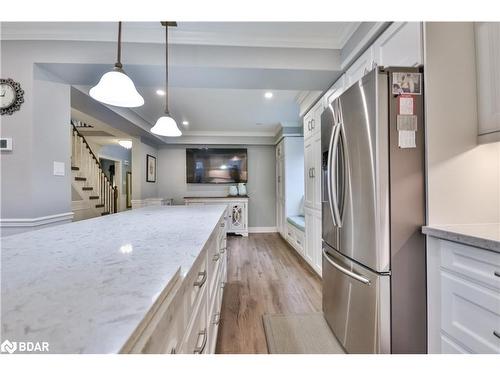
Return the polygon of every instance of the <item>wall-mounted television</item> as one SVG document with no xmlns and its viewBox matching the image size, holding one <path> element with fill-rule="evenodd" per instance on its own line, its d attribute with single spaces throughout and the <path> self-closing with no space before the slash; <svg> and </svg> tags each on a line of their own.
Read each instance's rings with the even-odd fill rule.
<svg viewBox="0 0 500 375">
<path fill-rule="evenodd" d="M 247 173 L 247 149 L 233 148 L 186 148 L 186 169 L 187 183 L 201 183 L 216 184 L 239 183 L 246 183 L 248 178 Z"/>
</svg>

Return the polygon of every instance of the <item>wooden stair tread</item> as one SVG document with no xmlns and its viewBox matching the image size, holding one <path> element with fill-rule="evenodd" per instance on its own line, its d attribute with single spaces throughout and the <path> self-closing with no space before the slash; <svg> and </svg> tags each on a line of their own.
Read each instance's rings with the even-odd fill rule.
<svg viewBox="0 0 500 375">
<path fill-rule="evenodd" d="M 89 196 L 89 199 L 94 200 L 99 199 L 99 196 Z"/>
<path fill-rule="evenodd" d="M 97 208 L 102 208 L 106 205 L 102 204 L 98 204 L 94 206 Z"/>
<path fill-rule="evenodd" d="M 93 190 L 93 187 L 82 187 L 83 192 L 84 191 L 88 191 Z"/>
<path fill-rule="evenodd" d="M 102 211 L 101 216 L 108 215 L 111 213 L 107 212 L 103 212 Z"/>
<path fill-rule="evenodd" d="M 75 177 L 75 180 L 78 181 L 86 181 L 86 178 L 84 177 Z"/>
<path fill-rule="evenodd" d="M 71 169 L 73 171 L 79 171 L 79 167 L 72 166 Z"/>
</svg>

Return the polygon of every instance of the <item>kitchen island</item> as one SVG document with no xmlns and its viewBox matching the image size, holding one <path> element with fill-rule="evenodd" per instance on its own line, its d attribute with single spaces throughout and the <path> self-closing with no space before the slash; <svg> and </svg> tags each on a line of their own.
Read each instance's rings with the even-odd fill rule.
<svg viewBox="0 0 500 375">
<path fill-rule="evenodd" d="M 109 353 L 132 352 L 157 353 L 183 352 L 188 353 L 214 351 L 215 345 L 216 327 L 209 329 L 210 315 L 219 313 L 225 276 L 225 224 L 227 205 L 203 206 L 182 206 L 149 207 L 2 238 L 1 269 L 1 339 L 13 342 L 48 342 L 50 353 Z"/>
</svg>

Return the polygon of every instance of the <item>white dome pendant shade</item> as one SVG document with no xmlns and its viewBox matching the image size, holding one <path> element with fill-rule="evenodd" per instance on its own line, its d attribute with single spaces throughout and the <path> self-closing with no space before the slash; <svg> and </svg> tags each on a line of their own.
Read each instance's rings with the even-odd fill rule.
<svg viewBox="0 0 500 375">
<path fill-rule="evenodd" d="M 182 133 L 178 127 L 176 121 L 167 114 L 159 118 L 151 130 L 152 133 L 162 136 L 173 137 L 177 137 L 182 135 Z"/>
<path fill-rule="evenodd" d="M 165 69 L 165 115 L 160 117 L 150 131 L 155 134 L 162 136 L 171 137 L 177 137 L 182 135 L 182 133 L 178 127 L 176 122 L 169 113 L 168 104 L 168 26 L 176 26 L 176 22 L 162 22 L 162 24 L 165 28 L 165 38 L 166 42 L 165 49 L 165 56 L 166 60 Z"/>
<path fill-rule="evenodd" d="M 132 80 L 124 73 L 122 69 L 116 68 L 111 71 L 104 74 L 97 85 L 91 88 L 89 93 L 91 97 L 100 102 L 110 105 L 121 107 L 141 107 L 144 103 L 144 99 L 138 92 Z"/>
<path fill-rule="evenodd" d="M 101 78 L 97 85 L 91 88 L 89 92 L 90 96 L 96 100 L 105 104 L 121 107 L 138 107 L 144 105 L 144 99 L 138 92 L 133 82 L 125 73 L 122 68 L 121 59 L 121 22 L 119 22 L 118 37 L 118 46 L 117 61 L 112 71 L 105 73 Z"/>
</svg>

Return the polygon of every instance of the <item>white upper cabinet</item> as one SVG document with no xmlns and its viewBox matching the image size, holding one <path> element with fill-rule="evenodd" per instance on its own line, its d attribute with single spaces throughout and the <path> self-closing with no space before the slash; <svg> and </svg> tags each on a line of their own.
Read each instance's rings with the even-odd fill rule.
<svg viewBox="0 0 500 375">
<path fill-rule="evenodd" d="M 369 72 L 375 67 L 374 60 L 373 49 L 374 48 L 370 47 L 347 69 L 346 74 L 346 88 L 350 87 L 354 83 L 356 82 Z"/>
<path fill-rule="evenodd" d="M 374 42 L 373 46 L 374 60 L 377 66 L 388 67 L 415 67 L 423 64 L 422 25 L 420 22 L 395 22 Z"/>
<path fill-rule="evenodd" d="M 498 136 L 494 140 L 500 140 L 500 23 L 494 22 L 481 22 L 475 24 L 476 67 L 477 75 L 478 127 L 479 136 L 494 135 Z"/>
<path fill-rule="evenodd" d="M 324 98 L 321 98 L 309 112 L 305 115 L 304 120 L 304 139 L 307 139 L 313 135 L 320 133 L 321 127 L 320 128 L 321 115 L 324 109 Z"/>
</svg>

